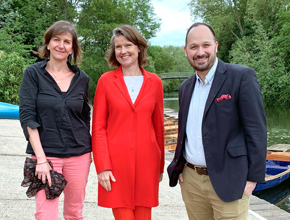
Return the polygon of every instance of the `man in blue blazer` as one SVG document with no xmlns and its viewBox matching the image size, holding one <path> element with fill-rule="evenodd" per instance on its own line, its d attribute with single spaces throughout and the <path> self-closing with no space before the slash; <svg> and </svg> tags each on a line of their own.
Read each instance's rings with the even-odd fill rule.
<svg viewBox="0 0 290 220">
<path fill-rule="evenodd" d="M 182 83 L 179 90 L 179 127 L 177 144 L 174 158 L 168 168 L 168 172 L 170 180 L 170 186 L 176 186 L 179 179 L 183 199 L 190 220 L 231 219 L 240 220 L 245 220 L 248 214 L 249 198 L 257 183 L 265 183 L 265 166 L 267 142 L 267 134 L 266 121 L 261 92 L 254 70 L 245 66 L 225 63 L 216 57 L 218 46 L 213 29 L 209 25 L 202 23 L 195 23 L 187 31 L 186 39 L 185 54 L 189 62 L 196 71 L 194 75 Z"/>
</svg>

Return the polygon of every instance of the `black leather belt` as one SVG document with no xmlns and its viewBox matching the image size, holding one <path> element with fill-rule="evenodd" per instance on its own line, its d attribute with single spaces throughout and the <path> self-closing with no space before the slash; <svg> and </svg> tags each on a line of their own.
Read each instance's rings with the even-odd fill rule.
<svg viewBox="0 0 290 220">
<path fill-rule="evenodd" d="M 208 175 L 208 172 L 206 167 L 197 166 L 189 163 L 186 163 L 186 165 L 190 168 L 194 170 L 200 175 Z"/>
</svg>

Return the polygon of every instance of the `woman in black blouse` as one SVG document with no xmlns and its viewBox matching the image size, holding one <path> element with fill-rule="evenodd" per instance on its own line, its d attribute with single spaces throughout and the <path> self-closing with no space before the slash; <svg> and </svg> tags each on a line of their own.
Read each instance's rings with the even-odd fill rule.
<svg viewBox="0 0 290 220">
<path fill-rule="evenodd" d="M 90 109 L 88 102 L 88 93 L 89 77 L 74 64 L 81 62 L 81 49 L 77 38 L 77 34 L 74 26 L 70 23 L 66 21 L 58 21 L 46 30 L 44 37 L 44 45 L 39 48 L 39 56 L 45 60 L 28 66 L 24 73 L 19 95 L 20 103 L 20 121 L 26 138 L 28 142 L 26 153 L 31 154 L 33 158 L 37 160 L 35 175 L 45 183 L 51 186 L 50 168 L 47 158 L 52 162 L 54 170 L 63 174 L 67 182 L 64 192 L 64 209 L 63 214 L 65 219 L 83 219 L 82 213 L 84 204 L 85 192 L 91 160 Z M 43 189 L 36 194 L 36 207 L 35 218 L 43 220 L 47 219 L 51 220 L 58 219 L 58 198 L 51 200 L 47 200 Z"/>
</svg>

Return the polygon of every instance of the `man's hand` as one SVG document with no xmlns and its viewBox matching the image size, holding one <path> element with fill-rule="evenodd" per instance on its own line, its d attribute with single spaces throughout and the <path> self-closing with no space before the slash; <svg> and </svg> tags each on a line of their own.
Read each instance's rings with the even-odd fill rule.
<svg viewBox="0 0 290 220">
<path fill-rule="evenodd" d="M 247 180 L 244 192 L 249 196 L 253 194 L 252 193 L 255 188 L 257 183 L 256 182 L 248 181 Z"/>
<path fill-rule="evenodd" d="M 184 180 L 183 179 L 182 173 L 179 174 L 179 179 L 180 183 L 183 183 Z"/>
</svg>

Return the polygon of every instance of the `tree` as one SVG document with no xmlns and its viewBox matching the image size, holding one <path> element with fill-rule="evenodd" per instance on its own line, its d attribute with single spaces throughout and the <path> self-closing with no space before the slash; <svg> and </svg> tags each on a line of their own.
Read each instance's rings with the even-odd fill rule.
<svg viewBox="0 0 290 220">
<path fill-rule="evenodd" d="M 3 51 L 0 51 L 0 101 L 14 104 L 18 104 L 19 99 L 18 95 L 21 81 L 24 69 L 26 65 L 24 58 L 23 58 L 16 53 L 14 52 L 6 55 Z"/>
<path fill-rule="evenodd" d="M 160 46 L 149 46 L 148 51 L 147 51 L 149 56 L 152 57 L 153 61 L 154 60 L 158 57 L 159 53 L 163 51 L 163 48 Z"/>
<path fill-rule="evenodd" d="M 12 36 L 7 33 L 4 29 L 0 29 L 0 50 L 1 50 L 8 54 L 14 52 L 25 58 L 29 60 L 31 59 L 30 55 L 30 51 L 32 47 L 28 45 L 25 45 L 18 41 L 15 41 Z M 33 59 L 30 61 L 33 62 Z"/>
<path fill-rule="evenodd" d="M 93 96 L 95 86 L 99 77 L 104 71 L 108 71 L 109 69 L 104 59 L 105 53 L 109 45 L 113 29 L 124 24 L 130 24 L 140 31 L 141 34 L 147 39 L 154 36 L 154 35 L 160 26 L 159 19 L 154 15 L 153 8 L 149 0 L 93 0 L 88 0 L 83 2 L 77 24 L 83 50 L 85 51 L 82 68 L 90 77 L 93 82 L 91 85 L 91 95 Z M 148 70 L 152 71 L 154 70 L 152 62 L 150 60 Z"/>
<path fill-rule="evenodd" d="M 158 73 L 164 73 L 173 72 L 174 70 L 174 60 L 172 56 L 166 52 L 165 51 L 161 51 L 163 52 L 160 52 L 155 60 L 154 65 L 157 74 Z"/>
<path fill-rule="evenodd" d="M 32 51 L 36 51 L 43 41 L 43 35 L 45 30 L 54 22 L 62 19 L 72 21 L 76 18 L 77 14 L 76 8 L 80 1 L 74 0 L 11 0 L 3 1 L 5 0 L 0 0 L 0 42 L 0 49 L 10 53 L 12 50 L 27 59 L 31 59 L 30 63 L 35 62 L 36 57 Z"/>
<path fill-rule="evenodd" d="M 158 18 L 154 12 L 154 9 L 152 5 L 150 0 L 130 0 L 127 2 L 131 2 L 134 14 L 136 19 L 134 19 L 132 25 L 138 29 L 145 39 L 150 39 L 150 38 L 155 36 L 156 33 L 159 29 L 161 24 L 160 23 L 161 20 Z"/>
<path fill-rule="evenodd" d="M 279 24 L 278 26 L 278 16 L 277 16 L 280 10 L 284 8 L 284 11 L 288 6 L 289 8 L 289 0 L 249 0 L 249 3 L 248 12 L 250 9 L 251 13 L 251 19 L 257 21 L 261 21 L 264 29 L 268 33 L 270 38 L 279 30 L 280 26 Z"/>
<path fill-rule="evenodd" d="M 277 14 L 281 8 L 287 8 L 287 4 L 289 7 L 289 0 L 192 0 L 189 4 L 192 17 L 201 17 L 203 21 L 211 25 L 215 31 L 219 45 L 219 57 L 225 61 L 229 61 L 229 52 L 233 43 L 244 36 L 251 35 L 254 31 L 250 21 L 260 21 L 270 38 L 276 33 L 279 28 L 277 24 Z"/>
<path fill-rule="evenodd" d="M 18 13 L 13 10 L 12 5 L 12 1 L 14 0 L 0 0 L 0 29 L 2 29 L 6 26 L 18 16 Z"/>
<path fill-rule="evenodd" d="M 186 59 L 183 47 L 171 46 L 166 46 L 162 47 L 158 46 L 150 46 L 148 50 L 148 54 L 154 64 L 156 73 L 173 72 L 191 72 L 192 68 Z"/>
<path fill-rule="evenodd" d="M 269 106 L 273 106 L 277 105 L 283 101 L 283 104 L 287 105 L 287 101 L 285 101 L 285 97 L 282 97 L 282 88 L 286 88 L 285 83 L 288 85 L 289 83 L 282 80 L 285 79 L 286 73 L 282 58 L 276 55 L 275 54 L 275 49 L 272 42 L 269 38 L 261 23 L 257 21 L 253 24 L 254 34 L 250 36 L 245 36 L 239 40 L 234 43 L 231 52 L 230 50 L 231 63 L 236 63 L 244 65 L 251 67 L 256 71 L 259 81 L 264 99 L 264 103 Z"/>
<path fill-rule="evenodd" d="M 104 72 L 109 70 L 108 66 L 104 57 L 114 28 L 123 24 L 130 24 L 138 29 L 147 40 L 154 36 L 160 26 L 160 19 L 156 17 L 150 0 L 0 0 L 0 50 L 5 51 L 5 59 L 9 58 L 5 64 L 9 66 L 8 61 L 14 60 L 19 63 L 23 57 L 23 62 L 27 65 L 35 62 L 36 56 L 34 53 L 43 42 L 43 35 L 45 30 L 53 23 L 58 20 L 67 20 L 76 24 L 84 55 L 83 64 L 82 68 L 90 77 L 91 81 L 90 86 L 92 96 L 99 76 Z M 9 80 L 11 76 L 6 70 L 2 64 L 3 60 L 1 62 L 2 84 L 5 80 Z M 150 71 L 155 72 L 154 61 L 150 56 L 149 65 L 145 68 Z M 16 75 L 22 72 L 20 65 L 18 70 L 13 73 L 17 79 Z"/>
<path fill-rule="evenodd" d="M 193 70 L 186 57 L 185 58 L 185 53 L 183 47 L 169 46 L 165 46 L 164 48 L 163 46 L 163 51 L 171 55 L 174 61 L 174 66 L 173 71 L 176 72 L 192 72 Z"/>
<path fill-rule="evenodd" d="M 109 1 L 105 0 L 87 0 L 87 2 L 82 5 L 82 9 L 79 18 L 78 25 L 80 33 L 83 38 L 82 42 L 84 50 L 100 50 L 104 54 L 108 47 L 113 29 L 122 24 L 130 24 L 140 31 L 141 34 L 147 39 L 153 37 L 160 26 L 159 19 L 155 15 L 151 4 L 149 0 L 113 0 Z"/>
<path fill-rule="evenodd" d="M 276 50 L 277 55 L 284 59 L 284 64 L 288 73 L 290 72 L 290 61 L 289 63 L 290 57 L 290 43 L 289 39 L 290 33 L 290 12 L 289 7 L 283 7 L 285 8 L 281 8 L 277 15 L 277 30 L 273 38 L 273 40 Z"/>
<path fill-rule="evenodd" d="M 90 90 L 90 98 L 92 102 L 93 100 L 98 80 L 102 73 L 109 71 L 110 69 L 108 66 L 107 62 L 104 57 L 105 56 L 101 55 L 97 52 L 91 51 L 89 51 L 84 53 L 83 61 L 81 67 L 81 69 L 85 72 L 90 76 L 89 86 Z"/>
<path fill-rule="evenodd" d="M 0 0 L 0 50 L 1 50 L 8 54 L 14 52 L 15 52 L 24 57 L 29 58 L 30 54 L 29 53 L 29 49 L 30 51 L 31 47 L 22 44 L 23 40 L 23 37 L 19 34 L 12 34 L 12 31 L 13 27 L 17 26 L 16 21 L 19 17 L 19 13 L 13 9 L 13 1 L 11 0 L 3 1 L 5 0 Z"/>
<path fill-rule="evenodd" d="M 215 31 L 217 39 L 219 43 L 219 57 L 227 62 L 229 59 L 228 55 L 229 55 L 228 51 L 230 50 L 231 46 L 235 41 L 244 36 L 246 31 L 244 27 L 244 18 L 246 11 L 248 0 L 193 0 L 189 3 L 191 14 L 194 18 L 196 16 L 202 18 L 203 21 L 211 25 Z"/>
<path fill-rule="evenodd" d="M 274 106 L 279 105 L 290 106 L 289 88 L 289 74 L 290 66 L 289 62 L 290 54 L 289 49 L 290 45 L 289 41 L 290 29 L 290 0 L 215 0 L 192 0 L 189 6 L 196 7 L 191 9 L 192 16 L 198 15 L 216 31 L 217 40 L 219 41 L 219 50 L 218 54 L 219 58 L 229 62 L 242 64 L 252 67 L 256 72 L 260 83 L 265 104 Z"/>
<path fill-rule="evenodd" d="M 145 69 L 151 72 L 156 73 L 155 65 L 155 61 L 157 58 L 160 52 L 162 52 L 163 48 L 160 46 L 149 46 L 147 53 L 149 57 L 149 61 L 147 67 L 146 65 Z"/>
<path fill-rule="evenodd" d="M 66 0 L 13 0 L 12 8 L 19 14 L 19 19 L 15 20 L 12 27 L 10 27 L 10 32 L 14 34 L 19 34 L 24 37 L 23 43 L 27 45 L 33 45 L 36 49 L 42 44 L 44 31 L 53 23 L 58 20 L 67 20 L 71 22 L 76 18 L 77 14 L 76 8 L 80 1 Z"/>
</svg>

